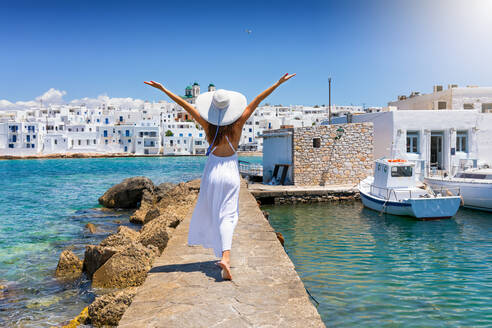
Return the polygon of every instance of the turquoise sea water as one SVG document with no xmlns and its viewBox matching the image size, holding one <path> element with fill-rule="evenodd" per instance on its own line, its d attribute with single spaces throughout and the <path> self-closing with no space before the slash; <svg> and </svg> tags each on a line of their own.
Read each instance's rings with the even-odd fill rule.
<svg viewBox="0 0 492 328">
<path fill-rule="evenodd" d="M 130 213 L 124 212 L 104 212 L 99 208 L 98 199 L 108 188 L 128 177 L 137 176 L 147 176 L 156 184 L 164 182 L 180 182 L 200 177 L 205 164 L 206 157 L 155 157 L 147 158 L 56 159 L 0 161 L 0 327 L 50 327 L 72 318 L 93 300 L 95 294 L 87 280 L 81 280 L 69 285 L 58 282 L 53 276 L 61 251 L 67 247 L 72 246 L 76 254 L 82 257 L 86 245 L 97 243 L 110 233 L 117 229 L 118 221 L 129 226 L 128 218 Z M 84 227 L 89 221 L 98 227 L 98 232 L 94 235 L 87 233 Z M 252 162 L 261 162 L 261 157 L 239 157 Z"/>
<path fill-rule="evenodd" d="M 261 207 L 270 213 L 270 224 L 285 236 L 285 247 L 307 289 L 319 303 L 318 309 L 327 327 L 492 327 L 492 214 L 469 210 L 460 210 L 454 218 L 448 220 L 428 221 L 417 221 L 407 218 L 385 215 L 363 208 L 362 203 L 347 204 L 281 205 L 266 205 Z"/>
</svg>

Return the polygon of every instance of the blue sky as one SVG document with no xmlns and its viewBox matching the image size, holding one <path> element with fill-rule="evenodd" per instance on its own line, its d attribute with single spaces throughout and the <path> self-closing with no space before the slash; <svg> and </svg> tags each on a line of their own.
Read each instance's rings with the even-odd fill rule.
<svg viewBox="0 0 492 328">
<path fill-rule="evenodd" d="M 398 95 L 414 91 L 430 92 L 434 84 L 492 85 L 492 18 L 492 0 L 455 0 L 291 1 L 26 1 L 0 1 L 0 98 L 13 102 L 32 100 L 51 88 L 66 91 L 64 101 L 106 94 L 111 97 L 129 97 L 150 100 L 168 99 L 143 83 L 144 79 L 159 81 L 176 93 L 183 94 L 185 86 L 197 80 L 204 89 L 212 81 L 217 87 L 243 92 L 249 100 L 278 79 L 284 72 L 297 73 L 296 77 L 279 88 L 266 102 L 277 104 L 324 104 L 328 102 L 328 76 L 332 76 L 332 104 L 384 105 Z"/>
</svg>

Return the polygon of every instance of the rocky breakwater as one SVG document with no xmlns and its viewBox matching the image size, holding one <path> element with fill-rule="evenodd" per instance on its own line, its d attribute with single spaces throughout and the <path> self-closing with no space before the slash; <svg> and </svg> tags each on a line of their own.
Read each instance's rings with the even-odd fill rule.
<svg viewBox="0 0 492 328">
<path fill-rule="evenodd" d="M 129 178 L 107 190 L 99 199 L 99 203 L 104 207 L 116 209 L 136 209 L 129 221 L 142 225 L 139 231 L 134 230 L 125 226 L 119 226 L 118 231 L 108 236 L 97 245 L 87 245 L 83 260 L 78 259 L 69 249 L 62 252 L 56 272 L 56 276 L 61 279 L 75 279 L 84 273 L 91 280 L 93 288 L 101 295 L 96 298 L 93 303 L 83 310 L 80 315 L 71 321 L 67 327 L 75 327 L 81 324 L 91 324 L 96 327 L 117 325 L 126 308 L 130 305 L 137 287 L 143 284 L 155 258 L 160 255 L 166 246 L 175 229 L 188 213 L 194 205 L 200 186 L 200 179 L 177 184 L 165 183 L 156 186 L 146 177 Z"/>
</svg>

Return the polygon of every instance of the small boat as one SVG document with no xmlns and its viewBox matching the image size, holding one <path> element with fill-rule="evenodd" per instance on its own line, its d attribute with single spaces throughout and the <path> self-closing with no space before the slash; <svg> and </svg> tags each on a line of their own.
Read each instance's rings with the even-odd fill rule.
<svg viewBox="0 0 492 328">
<path fill-rule="evenodd" d="M 474 168 L 459 172 L 458 172 L 453 176 L 440 177 L 432 176 L 425 178 L 425 183 L 429 185 L 435 192 L 445 189 L 454 188 L 459 188 L 463 201 L 463 206 L 469 208 L 487 211 L 492 211 L 492 169 L 489 168 L 485 169 Z"/>
<path fill-rule="evenodd" d="M 374 172 L 374 176 L 370 176 L 359 183 L 358 187 L 363 204 L 369 208 L 384 213 L 396 215 L 410 216 L 421 220 L 450 218 L 455 215 L 459 208 L 461 200 L 458 189 L 453 196 L 451 190 L 447 190 L 442 193 L 435 193 L 430 188 L 418 187 L 415 175 L 415 164 L 401 159 L 380 159 L 375 161 Z"/>
</svg>

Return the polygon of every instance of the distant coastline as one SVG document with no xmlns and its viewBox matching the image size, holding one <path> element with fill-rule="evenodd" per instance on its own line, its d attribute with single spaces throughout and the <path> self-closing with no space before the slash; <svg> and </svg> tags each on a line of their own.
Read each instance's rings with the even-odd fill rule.
<svg viewBox="0 0 492 328">
<path fill-rule="evenodd" d="M 61 153 L 59 154 L 50 154 L 28 155 L 24 156 L 4 155 L 0 155 L 0 160 L 11 160 L 34 159 L 54 159 L 65 158 L 69 159 L 78 158 L 103 158 L 138 157 L 199 157 L 205 155 L 161 155 L 163 154 L 155 155 L 139 155 L 124 153 L 112 153 L 108 154 L 94 153 Z M 239 151 L 236 153 L 240 156 L 262 156 L 262 152 L 254 151 Z"/>
</svg>

